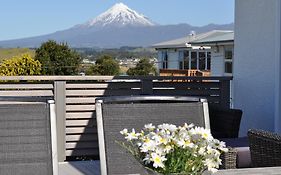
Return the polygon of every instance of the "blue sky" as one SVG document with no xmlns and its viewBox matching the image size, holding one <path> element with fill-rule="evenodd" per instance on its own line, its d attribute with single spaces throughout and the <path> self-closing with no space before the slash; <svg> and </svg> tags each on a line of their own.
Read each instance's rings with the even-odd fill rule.
<svg viewBox="0 0 281 175">
<path fill-rule="evenodd" d="M 63 30 L 71 27 L 77 24 L 83 23 L 95 17 L 115 4 L 115 3 L 122 2 L 134 10 L 145 15 L 158 24 L 169 24 L 188 23 L 192 25 L 199 26 L 205 25 L 210 23 L 223 24 L 234 22 L 234 0 L 118 0 L 120 1 L 112 0 L 23 0 L 1 0 L 0 13 L 0 40 L 14 39 L 19 38 L 34 36 L 51 33 L 59 30 Z"/>
</svg>

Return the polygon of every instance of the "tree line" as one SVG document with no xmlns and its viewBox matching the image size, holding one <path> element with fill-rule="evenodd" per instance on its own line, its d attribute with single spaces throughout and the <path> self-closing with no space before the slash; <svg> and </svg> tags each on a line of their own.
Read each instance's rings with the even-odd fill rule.
<svg viewBox="0 0 281 175">
<path fill-rule="evenodd" d="M 132 47 L 121 47 L 119 48 L 104 49 L 96 48 L 74 48 L 74 50 L 75 50 L 83 56 L 90 60 L 96 60 L 96 58 L 98 58 L 104 55 L 109 55 L 118 60 L 132 58 L 153 58 L 157 56 L 157 52 L 153 49 L 152 48 Z"/>
<path fill-rule="evenodd" d="M 95 64 L 88 65 L 82 63 L 82 55 L 76 51 L 72 49 L 65 43 L 58 43 L 52 40 L 49 40 L 41 45 L 40 47 L 35 50 L 35 56 L 32 58 L 30 54 L 25 54 L 8 59 L 5 59 L 0 65 L 0 75 L 3 76 L 31 75 L 78 75 L 82 72 L 88 75 L 120 75 L 120 68 L 118 62 L 109 55 L 102 55 L 96 60 Z M 128 69 L 127 74 L 130 75 L 156 75 L 156 69 L 153 64 L 149 60 L 148 58 L 142 58 L 135 67 Z"/>
</svg>

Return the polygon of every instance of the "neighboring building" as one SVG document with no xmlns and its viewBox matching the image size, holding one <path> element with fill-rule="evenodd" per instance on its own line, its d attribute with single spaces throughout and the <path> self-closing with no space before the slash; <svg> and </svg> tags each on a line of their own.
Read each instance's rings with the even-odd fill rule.
<svg viewBox="0 0 281 175">
<path fill-rule="evenodd" d="M 194 40 L 190 42 L 191 45 L 198 46 L 206 46 L 211 47 L 211 75 L 214 76 L 232 76 L 233 68 L 233 63 L 232 65 L 233 60 L 234 46 L 234 32 L 232 31 L 220 31 L 215 34 L 199 39 Z"/>
<path fill-rule="evenodd" d="M 281 39 L 280 35 L 281 31 L 281 0 L 235 0 L 235 47 L 234 51 L 235 53 L 233 63 L 234 63 L 233 74 L 234 96 L 234 107 L 239 108 L 243 110 L 243 115 L 240 130 L 241 135 L 246 135 L 248 129 L 253 128 L 259 128 L 273 131 L 281 133 L 281 50 Z"/>
<path fill-rule="evenodd" d="M 218 60 L 213 61 L 211 57 L 211 47 L 207 45 L 197 45 L 189 44 L 195 41 L 199 42 L 209 38 L 215 38 L 225 34 L 234 33 L 231 31 L 225 31 L 216 30 L 196 35 L 195 34 L 185 37 L 177 39 L 156 44 L 152 46 L 158 51 L 158 66 L 160 73 L 162 72 L 166 73 L 167 72 L 175 72 L 175 74 L 180 73 L 184 70 L 188 71 L 187 75 L 197 75 L 198 71 L 201 75 L 216 75 L 220 76 L 224 75 L 224 71 L 222 71 L 222 67 L 221 63 L 218 63 Z M 228 49 L 233 51 L 233 45 Z M 191 72 L 195 72 L 194 74 Z"/>
<path fill-rule="evenodd" d="M 211 76 L 232 76 L 233 74 L 233 67 L 234 47 L 234 32 L 232 31 L 224 31 L 226 32 L 222 32 L 215 34 L 217 35 L 210 36 L 200 39 L 195 40 L 189 43 L 192 45 L 203 46 L 207 46 L 211 47 Z M 233 84 L 231 84 L 231 90 L 230 94 L 231 98 L 230 104 L 232 108 L 233 105 Z"/>
</svg>

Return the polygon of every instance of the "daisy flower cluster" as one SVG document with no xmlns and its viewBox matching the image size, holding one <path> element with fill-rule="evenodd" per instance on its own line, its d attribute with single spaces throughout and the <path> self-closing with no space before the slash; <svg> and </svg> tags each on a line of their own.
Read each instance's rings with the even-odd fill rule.
<svg viewBox="0 0 281 175">
<path fill-rule="evenodd" d="M 145 125 L 143 129 L 139 132 L 136 132 L 133 128 L 129 133 L 128 129 L 125 129 L 120 132 L 128 142 L 138 150 L 138 159 L 141 160 L 144 165 L 153 170 L 165 174 L 174 173 L 178 173 L 199 174 L 206 170 L 213 172 L 216 172 L 221 164 L 220 153 L 228 151 L 225 145 L 225 143 L 213 138 L 209 130 L 201 127 L 197 127 L 192 124 L 185 124 L 182 126 L 177 126 L 165 123 L 157 126 L 157 127 L 150 123 Z"/>
</svg>

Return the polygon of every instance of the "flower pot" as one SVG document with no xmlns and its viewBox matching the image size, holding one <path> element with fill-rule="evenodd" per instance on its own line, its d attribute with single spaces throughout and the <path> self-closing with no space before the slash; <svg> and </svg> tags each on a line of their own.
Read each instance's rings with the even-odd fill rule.
<svg viewBox="0 0 281 175">
<path fill-rule="evenodd" d="M 147 175 L 164 175 L 160 173 L 159 173 L 147 168 L 145 168 L 147 173 Z M 205 171 L 201 174 L 192 174 L 195 175 L 211 175 L 212 173 L 208 171 Z M 191 174 L 181 173 L 172 173 L 170 174 L 168 175 L 189 175 Z"/>
</svg>

